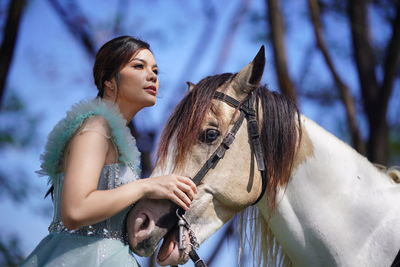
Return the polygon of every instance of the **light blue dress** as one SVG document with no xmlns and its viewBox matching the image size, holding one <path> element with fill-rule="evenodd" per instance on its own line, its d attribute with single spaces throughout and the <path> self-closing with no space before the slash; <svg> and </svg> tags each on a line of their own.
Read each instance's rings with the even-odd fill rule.
<svg viewBox="0 0 400 267">
<path fill-rule="evenodd" d="M 49 228 L 49 233 L 23 262 L 21 266 L 135 266 L 139 265 L 126 244 L 123 231 L 125 218 L 128 208 L 110 218 L 95 224 L 74 230 L 67 229 L 62 223 L 60 214 L 61 196 L 64 174 L 58 171 L 66 144 L 86 119 L 93 115 L 99 115 L 105 118 L 111 130 L 111 139 L 118 149 L 119 157 L 119 163 L 104 165 L 99 180 L 98 189 L 103 190 L 112 189 L 138 179 L 140 172 L 139 158 L 140 154 L 137 149 L 135 142 L 124 120 L 116 108 L 110 103 L 97 99 L 90 101 L 83 101 L 74 106 L 64 119 L 59 122 L 50 134 L 42 160 L 40 174 L 49 176 L 49 183 L 54 186 L 53 196 L 54 216 Z"/>
</svg>

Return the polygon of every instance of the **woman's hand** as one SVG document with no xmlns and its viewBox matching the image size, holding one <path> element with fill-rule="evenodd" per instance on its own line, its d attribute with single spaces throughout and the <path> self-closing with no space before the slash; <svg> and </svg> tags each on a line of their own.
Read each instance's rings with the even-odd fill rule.
<svg viewBox="0 0 400 267">
<path fill-rule="evenodd" d="M 172 175 L 168 175 L 156 177 L 150 177 L 141 181 L 146 182 L 144 197 L 155 199 L 168 199 L 174 202 L 183 208 L 183 209 L 188 210 L 191 202 L 197 192 L 196 186 L 190 178 L 185 177 L 171 174 Z"/>
</svg>

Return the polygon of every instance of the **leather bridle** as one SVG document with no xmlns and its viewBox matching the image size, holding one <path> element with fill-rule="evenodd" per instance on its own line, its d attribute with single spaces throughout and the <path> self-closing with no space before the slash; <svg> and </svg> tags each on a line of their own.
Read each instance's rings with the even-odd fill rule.
<svg viewBox="0 0 400 267">
<path fill-rule="evenodd" d="M 225 153 L 230 147 L 234 140 L 237 133 L 245 118 L 247 121 L 248 134 L 250 142 L 252 154 L 255 156 L 262 179 L 262 190 L 258 198 L 252 205 L 255 205 L 263 196 L 266 190 L 268 178 L 264 162 L 264 154 L 260 139 L 259 129 L 256 116 L 258 115 L 254 107 L 256 93 L 251 93 L 242 103 L 232 97 L 220 92 L 215 92 L 213 98 L 224 102 L 236 109 L 240 110 L 240 116 L 226 135 L 220 145 L 204 164 L 193 178 L 193 182 L 198 186 L 210 169 L 215 168 L 219 161 L 224 157 Z M 186 220 L 184 216 L 185 211 L 181 208 L 179 208 L 175 211 L 178 217 L 179 237 L 179 249 L 183 250 L 186 248 L 183 244 L 183 227 L 187 229 L 189 233 L 192 249 L 189 253 L 189 256 L 193 261 L 196 267 L 203 267 L 207 265 L 201 260 L 196 251 L 199 246 L 193 232 L 190 228 L 190 224 Z"/>
</svg>

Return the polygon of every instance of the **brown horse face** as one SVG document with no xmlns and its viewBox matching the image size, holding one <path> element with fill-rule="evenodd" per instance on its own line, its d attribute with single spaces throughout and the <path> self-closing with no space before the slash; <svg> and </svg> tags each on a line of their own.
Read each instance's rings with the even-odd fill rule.
<svg viewBox="0 0 400 267">
<path fill-rule="evenodd" d="M 254 202 L 258 197 L 261 191 L 261 179 L 252 155 L 248 139 L 246 122 L 244 122 L 236 135 L 235 141 L 215 168 L 209 171 L 198 187 L 198 193 L 192 203 L 190 209 L 185 216 L 190 224 L 192 230 L 200 243 L 216 231 L 237 213 Z M 127 222 L 129 241 L 131 249 L 136 253 L 143 256 L 147 256 L 153 253 L 158 242 L 164 237 L 164 241 L 157 258 L 161 265 L 170 265 L 181 264 L 187 261 L 187 253 L 191 250 L 191 246 L 187 244 L 185 253 L 178 250 L 176 225 L 178 220 L 175 214 L 176 206 L 168 201 L 143 199 L 137 203 L 130 213 Z M 190 154 L 184 161 L 183 168 L 178 170 L 181 175 L 193 177 L 220 144 L 225 135 L 239 116 L 239 112 L 222 101 L 213 100 L 213 108 L 206 115 L 202 123 L 198 142 L 194 145 Z M 261 78 L 264 62 L 263 48 L 253 61 L 238 73 L 234 79 L 226 86 L 225 93 L 240 101 L 246 97 L 251 89 L 256 88 Z M 152 176 L 156 176 L 171 173 L 172 169 L 172 155 L 168 155 L 165 166 L 156 166 Z M 175 140 L 170 143 L 169 151 L 174 151 L 173 147 L 177 145 Z M 188 233 L 186 233 L 186 244 L 189 240 Z"/>
</svg>

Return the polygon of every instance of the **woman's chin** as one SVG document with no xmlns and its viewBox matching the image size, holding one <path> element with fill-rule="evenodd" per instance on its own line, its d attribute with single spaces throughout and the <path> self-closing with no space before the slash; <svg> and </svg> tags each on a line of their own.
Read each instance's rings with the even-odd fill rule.
<svg viewBox="0 0 400 267">
<path fill-rule="evenodd" d="M 144 103 L 143 103 L 145 107 L 147 107 L 154 106 L 156 103 L 156 97 L 151 96 L 149 97 L 148 97 Z"/>
<path fill-rule="evenodd" d="M 140 110 L 144 108 L 154 106 L 156 103 L 156 97 L 149 94 L 145 93 L 145 95 L 140 95 L 142 96 L 135 98 L 137 99 L 130 99 L 130 103 L 135 106 L 139 108 L 137 109 Z"/>
</svg>

